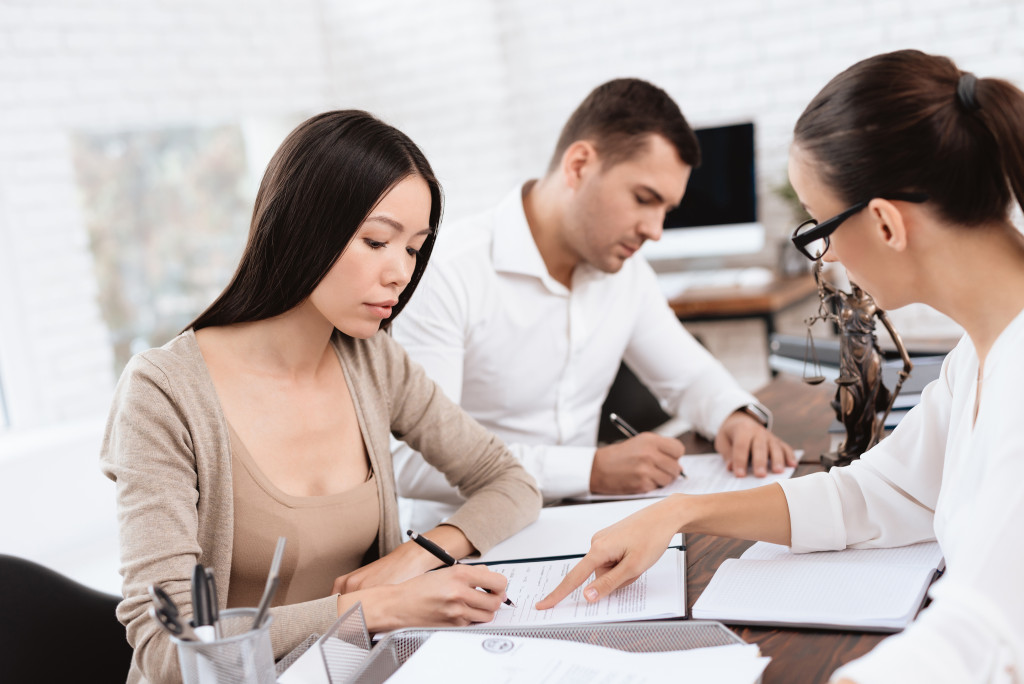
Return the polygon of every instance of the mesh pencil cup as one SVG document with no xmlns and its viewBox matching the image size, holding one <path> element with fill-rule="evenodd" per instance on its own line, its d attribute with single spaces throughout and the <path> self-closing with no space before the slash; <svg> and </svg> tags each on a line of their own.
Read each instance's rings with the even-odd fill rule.
<svg viewBox="0 0 1024 684">
<path fill-rule="evenodd" d="M 236 608 L 222 611 L 219 618 L 220 638 L 211 642 L 186 641 L 171 637 L 177 647 L 183 684 L 274 684 L 277 680 L 269 631 L 273 617 L 268 614 L 260 630 L 251 630 L 252 624 L 257 612 L 257 608 Z"/>
</svg>

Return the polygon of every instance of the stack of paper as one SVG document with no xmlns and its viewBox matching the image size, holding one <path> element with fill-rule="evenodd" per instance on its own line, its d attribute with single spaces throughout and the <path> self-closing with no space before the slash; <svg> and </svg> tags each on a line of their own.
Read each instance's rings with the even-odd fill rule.
<svg viewBox="0 0 1024 684">
<path fill-rule="evenodd" d="M 580 682 L 599 681 L 605 684 L 639 684 L 659 682 L 679 682 L 685 673 L 685 681 L 713 681 L 719 684 L 751 684 L 760 677 L 770 659 L 760 656 L 756 646 L 739 644 L 698 649 L 647 653 L 634 653 L 571 641 L 452 632 L 439 632 L 430 636 L 408 660 L 387 681 L 393 684 L 443 681 L 449 684 L 488 682 L 503 682 L 509 684 L 574 684 Z"/>
</svg>

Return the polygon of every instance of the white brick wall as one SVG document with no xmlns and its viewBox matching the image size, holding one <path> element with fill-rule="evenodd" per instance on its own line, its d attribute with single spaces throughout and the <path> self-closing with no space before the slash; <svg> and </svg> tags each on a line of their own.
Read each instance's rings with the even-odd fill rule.
<svg viewBox="0 0 1024 684">
<path fill-rule="evenodd" d="M 479 0 L 347 2 L 328 0 L 235 2 L 231 0 L 138 3 L 126 0 L 76 2 L 0 0 L 0 181 L 4 238 L 0 258 L 0 364 L 15 426 L 44 425 L 94 412 L 111 388 L 110 357 L 96 303 L 88 244 L 77 202 L 66 137 L 68 130 L 123 130 L 304 113 L 340 106 L 368 108 L 404 129 L 425 148 L 447 190 L 449 220 L 489 205 L 517 180 L 542 170 L 564 117 L 594 85 L 614 76 L 637 75 L 660 84 L 676 97 L 695 126 L 753 118 L 758 125 L 762 214 L 774 240 L 782 237 L 790 222 L 787 210 L 770 191 L 783 179 L 791 126 L 807 100 L 837 71 L 874 52 L 909 46 L 950 54 L 966 68 L 1016 79 L 1024 72 L 1024 11 L 1019 0 L 896 0 L 838 4 L 805 0 L 651 1 L 640 8 L 626 1 Z"/>
<path fill-rule="evenodd" d="M 334 107 L 365 107 L 404 129 L 424 148 L 446 187 L 448 220 L 489 206 L 519 179 L 542 171 L 564 118 L 592 87 L 611 77 L 633 75 L 654 81 L 676 97 L 694 126 L 753 119 L 757 123 L 762 217 L 774 238 L 784 235 L 792 220 L 771 189 L 783 180 L 791 126 L 807 101 L 831 76 L 858 59 L 880 51 L 909 46 L 951 55 L 963 68 L 1024 82 L 1024 4 L 1017 0 L 875 0 L 841 3 L 812 0 L 651 0 L 640 5 L 626 0 L 377 0 L 369 3 L 346 0 L 0 0 L 0 372 L 13 425 L 20 431 L 103 415 L 113 386 L 110 348 L 98 308 L 87 239 L 70 164 L 68 131 L 113 131 L 228 122 L 264 117 L 292 117 Z M 12 440 L 0 437 L 0 463 L 13 456 Z"/>
<path fill-rule="evenodd" d="M 78 202 L 67 136 L 73 130 L 110 131 L 183 125 L 325 109 L 328 83 L 318 2 L 248 2 L 243 6 L 233 2 L 16 2 L 0 0 L 0 183 L 4 240 L 0 241 L 0 364 L 12 424 L 19 429 L 43 426 L 104 412 L 113 384 L 110 347 L 98 307 L 87 237 Z"/>
</svg>

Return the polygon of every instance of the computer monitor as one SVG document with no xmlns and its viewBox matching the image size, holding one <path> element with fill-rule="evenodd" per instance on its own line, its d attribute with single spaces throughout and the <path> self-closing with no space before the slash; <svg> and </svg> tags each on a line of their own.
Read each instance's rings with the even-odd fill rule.
<svg viewBox="0 0 1024 684">
<path fill-rule="evenodd" d="M 681 205 L 666 215 L 663 236 L 659 241 L 647 241 L 640 252 L 651 262 L 704 257 L 722 257 L 759 252 L 765 244 L 765 232 L 757 217 L 754 123 L 742 123 L 695 130 L 701 149 L 702 164 L 692 172 Z"/>
</svg>

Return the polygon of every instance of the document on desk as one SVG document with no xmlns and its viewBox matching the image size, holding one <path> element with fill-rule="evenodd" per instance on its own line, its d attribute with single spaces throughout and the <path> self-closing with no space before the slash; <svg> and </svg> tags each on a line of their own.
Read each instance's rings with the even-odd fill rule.
<svg viewBox="0 0 1024 684">
<path fill-rule="evenodd" d="M 928 586 L 943 566 L 941 551 L 935 541 L 888 549 L 848 549 L 842 551 L 794 554 L 783 546 L 758 542 L 738 559 L 725 560 L 693 607 L 692 616 L 696 619 L 714 619 L 729 623 L 843 629 L 853 628 L 868 631 L 892 632 L 901 630 L 911 622 L 922 605 Z"/>
<path fill-rule="evenodd" d="M 794 467 L 787 467 L 780 473 L 769 472 L 765 477 L 757 477 L 749 470 L 746 477 L 738 478 L 728 469 L 721 455 L 716 453 L 712 454 L 684 455 L 680 459 L 680 464 L 687 476 L 678 478 L 668 485 L 642 494 L 624 495 L 606 495 L 592 494 L 573 498 L 574 501 L 600 501 L 630 499 L 659 498 L 678 493 L 695 495 L 751 489 L 790 478 L 794 471 Z M 797 450 L 798 461 L 802 456 L 803 450 Z"/>
<path fill-rule="evenodd" d="M 528 562 L 488 564 L 488 568 L 509 578 L 506 592 L 517 606 L 500 608 L 490 625 L 507 627 L 623 621 L 686 617 L 686 565 L 685 550 L 670 547 L 659 560 L 633 583 L 619 589 L 595 603 L 589 603 L 582 597 L 582 587 L 578 588 L 555 607 L 541 612 L 533 606 L 553 590 L 580 559 L 575 558 Z"/>
<path fill-rule="evenodd" d="M 543 559 L 583 555 L 589 551 L 592 537 L 597 532 L 654 503 L 648 500 L 630 500 L 576 505 L 548 507 L 542 509 L 537 520 L 513 536 L 498 544 L 479 558 L 479 562 L 521 561 L 525 559 Z M 681 534 L 676 534 L 668 546 L 683 546 L 683 539 Z"/>
<path fill-rule="evenodd" d="M 679 673 L 685 673 L 685 681 L 713 681 L 719 684 L 751 684 L 761 676 L 770 659 L 760 656 L 756 645 L 739 644 L 697 649 L 660 652 L 636 653 L 571 641 L 525 637 L 509 637 L 474 633 L 441 631 L 432 634 L 387 681 L 393 684 L 409 684 L 442 680 L 448 684 L 475 684 L 482 681 L 510 684 L 574 684 L 599 680 L 603 684 L 640 684 L 681 681 Z"/>
</svg>

